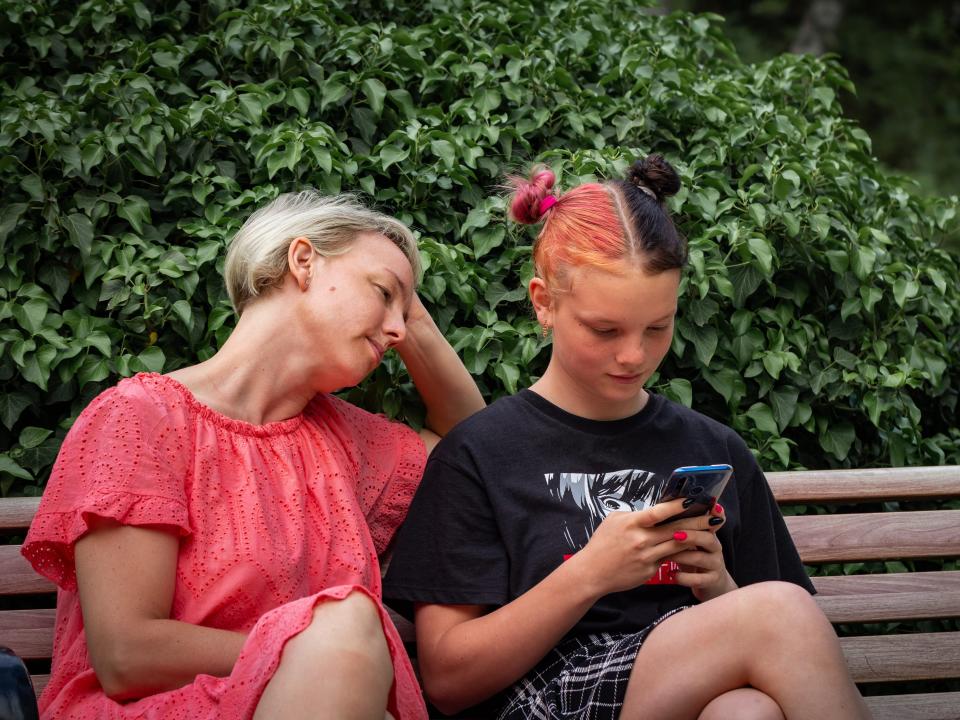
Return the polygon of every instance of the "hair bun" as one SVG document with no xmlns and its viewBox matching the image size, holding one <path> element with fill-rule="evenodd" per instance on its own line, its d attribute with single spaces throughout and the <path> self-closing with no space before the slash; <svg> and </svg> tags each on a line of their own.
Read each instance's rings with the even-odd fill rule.
<svg viewBox="0 0 960 720">
<path fill-rule="evenodd" d="M 516 176 L 508 176 L 508 181 L 514 192 L 509 204 L 509 217 L 517 222 L 525 224 L 535 224 L 541 221 L 544 214 L 541 210 L 541 205 L 544 199 L 551 195 L 551 190 L 555 183 L 555 175 L 547 166 L 539 166 L 532 169 L 529 178 L 523 178 Z"/>
<path fill-rule="evenodd" d="M 680 178 L 673 166 L 658 154 L 652 154 L 643 159 L 635 161 L 628 170 L 625 178 L 627 182 L 641 190 L 653 195 L 658 203 L 662 203 L 668 197 L 676 194 L 681 187 Z"/>
</svg>

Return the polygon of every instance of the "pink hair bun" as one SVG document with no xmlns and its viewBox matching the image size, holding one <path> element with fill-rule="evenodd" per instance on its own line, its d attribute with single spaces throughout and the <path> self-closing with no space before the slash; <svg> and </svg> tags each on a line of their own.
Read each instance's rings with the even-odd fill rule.
<svg viewBox="0 0 960 720">
<path fill-rule="evenodd" d="M 508 179 L 514 190 L 509 209 L 509 216 L 517 222 L 525 224 L 535 224 L 541 221 L 544 213 L 556 202 L 556 198 L 552 195 L 551 190 L 555 183 L 555 174 L 549 169 L 542 166 L 533 170 L 529 178 L 524 178 L 513 176 Z M 553 198 L 553 202 L 547 202 L 547 198 Z"/>
</svg>

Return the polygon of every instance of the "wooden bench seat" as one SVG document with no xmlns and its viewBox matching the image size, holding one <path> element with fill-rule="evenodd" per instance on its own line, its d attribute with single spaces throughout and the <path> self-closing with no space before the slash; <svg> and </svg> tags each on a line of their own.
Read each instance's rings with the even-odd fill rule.
<svg viewBox="0 0 960 720">
<path fill-rule="evenodd" d="M 960 618 L 960 570 L 863 574 L 821 575 L 816 567 L 813 580 L 818 591 L 817 602 L 831 621 L 837 624 L 848 665 L 878 720 L 957 720 L 960 716 L 960 691 L 882 694 L 884 684 L 917 681 L 960 680 L 960 632 L 952 628 L 920 631 L 914 622 Z M 899 509 L 899 505 L 934 505 L 936 501 L 960 498 L 960 466 L 915 468 L 776 472 L 767 476 L 778 502 L 788 508 L 801 505 L 829 506 L 831 513 L 788 515 L 787 524 L 804 562 L 813 566 L 838 563 L 876 563 L 933 558 L 960 558 L 960 509 Z M 7 645 L 30 662 L 50 661 L 54 620 L 51 583 L 36 575 L 19 554 L 19 545 L 0 546 L 0 599 L 17 596 L 36 603 L 37 607 L 0 610 L 0 645 Z M 31 498 L 0 499 L 0 534 L 24 534 L 39 502 Z M 867 623 L 894 623 L 908 626 L 905 632 L 866 634 L 857 627 Z M 413 626 L 396 617 L 398 627 L 410 648 L 413 644 Z M 33 676 L 38 690 L 46 684 L 47 677 L 42 670 Z"/>
</svg>

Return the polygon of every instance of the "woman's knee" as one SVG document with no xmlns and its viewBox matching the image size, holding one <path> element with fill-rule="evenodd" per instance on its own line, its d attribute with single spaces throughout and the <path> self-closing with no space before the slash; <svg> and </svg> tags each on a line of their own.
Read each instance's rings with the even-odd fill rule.
<svg viewBox="0 0 960 720">
<path fill-rule="evenodd" d="M 325 600 L 315 606 L 310 624 L 300 635 L 312 638 L 312 642 L 318 642 L 356 650 L 365 648 L 377 652 L 386 652 L 386 643 L 379 606 L 370 597 L 360 592 L 352 592 L 341 600 Z"/>
</svg>

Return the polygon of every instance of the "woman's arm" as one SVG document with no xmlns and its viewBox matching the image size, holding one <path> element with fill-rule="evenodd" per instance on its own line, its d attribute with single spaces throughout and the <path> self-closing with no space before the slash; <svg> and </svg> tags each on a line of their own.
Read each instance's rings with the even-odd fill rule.
<svg viewBox="0 0 960 720">
<path fill-rule="evenodd" d="M 416 612 L 418 654 L 425 690 L 432 703 L 445 713 L 453 713 L 483 700 L 516 681 L 536 665 L 603 595 L 639 586 L 654 575 L 663 559 L 688 548 L 688 543 L 673 537 L 679 528 L 704 530 L 709 518 L 691 518 L 659 527 L 655 524 L 676 514 L 682 509 L 682 499 L 633 513 L 613 513 L 602 522 L 587 545 L 535 586 L 511 602 L 486 615 L 481 605 L 418 605 Z"/>
<path fill-rule="evenodd" d="M 443 436 L 460 421 L 484 407 L 485 403 L 472 377 L 467 371 L 460 359 L 441 333 L 418 297 L 414 294 L 406 324 L 407 335 L 397 349 L 427 408 L 426 426 L 437 435 Z M 430 450 L 436 439 L 425 437 Z"/>
<path fill-rule="evenodd" d="M 201 673 L 226 677 L 231 672 L 246 638 L 244 634 L 198 626 L 170 619 L 179 544 L 178 537 L 167 531 L 119 525 L 111 521 L 102 521 L 75 544 L 75 562 L 79 595 L 92 666 L 105 693 L 114 700 L 127 700 L 184 686 Z"/>
</svg>

